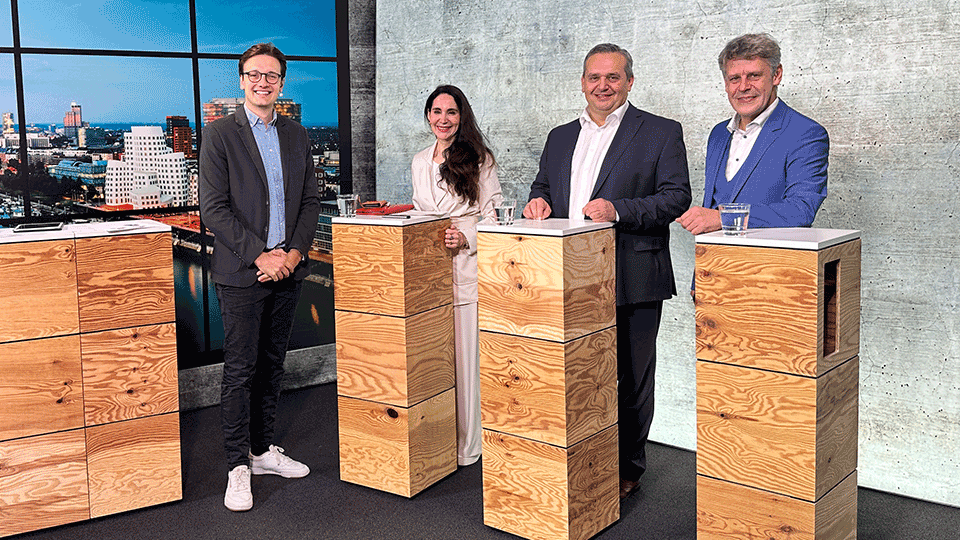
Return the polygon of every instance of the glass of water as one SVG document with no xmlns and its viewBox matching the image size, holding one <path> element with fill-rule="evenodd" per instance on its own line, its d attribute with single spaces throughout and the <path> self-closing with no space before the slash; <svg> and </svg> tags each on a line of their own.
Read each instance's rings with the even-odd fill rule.
<svg viewBox="0 0 960 540">
<path fill-rule="evenodd" d="M 743 236 L 748 226 L 750 204 L 744 203 L 720 203 L 718 207 L 720 214 L 722 230 L 725 235 L 738 236 Z"/>
<path fill-rule="evenodd" d="M 339 194 L 337 200 L 339 215 L 343 217 L 355 217 L 358 203 L 358 196 L 355 194 Z"/>
<path fill-rule="evenodd" d="M 497 222 L 500 225 L 512 225 L 514 221 L 514 215 L 516 204 L 516 199 L 505 199 L 499 204 L 495 205 L 494 209 L 496 214 Z"/>
</svg>

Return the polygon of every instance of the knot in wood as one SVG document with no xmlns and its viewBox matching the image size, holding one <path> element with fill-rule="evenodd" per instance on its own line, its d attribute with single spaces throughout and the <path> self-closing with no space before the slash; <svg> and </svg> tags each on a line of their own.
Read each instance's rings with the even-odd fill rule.
<svg viewBox="0 0 960 540">
<path fill-rule="evenodd" d="M 399 417 L 399 413 L 394 409 L 390 408 L 388 408 L 386 412 L 389 417 L 395 419 Z"/>
<path fill-rule="evenodd" d="M 516 287 L 518 290 L 522 290 L 523 288 L 523 287 L 522 283 L 518 283 L 520 282 L 516 283 Z"/>
</svg>

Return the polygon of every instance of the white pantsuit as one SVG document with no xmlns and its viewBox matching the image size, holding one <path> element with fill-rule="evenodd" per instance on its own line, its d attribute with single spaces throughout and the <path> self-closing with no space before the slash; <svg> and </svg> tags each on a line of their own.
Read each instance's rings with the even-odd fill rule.
<svg viewBox="0 0 960 540">
<path fill-rule="evenodd" d="M 479 460 L 481 452 L 481 431 L 479 381 L 479 361 L 477 303 L 477 222 L 495 223 L 494 205 L 502 200 L 501 188 L 491 159 L 487 159 L 480 171 L 478 203 L 472 205 L 458 195 L 440 177 L 439 166 L 433 159 L 436 143 L 415 155 L 412 164 L 413 203 L 417 211 L 451 218 L 452 224 L 464 234 L 468 244 L 453 257 L 453 289 L 456 355 L 456 380 L 458 443 L 458 464 L 469 465 Z"/>
</svg>

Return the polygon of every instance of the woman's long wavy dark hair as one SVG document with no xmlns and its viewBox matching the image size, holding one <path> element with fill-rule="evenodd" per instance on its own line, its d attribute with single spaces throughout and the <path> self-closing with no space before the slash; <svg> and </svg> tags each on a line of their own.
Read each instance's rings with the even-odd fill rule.
<svg viewBox="0 0 960 540">
<path fill-rule="evenodd" d="M 440 165 L 441 179 L 449 185 L 457 195 L 466 200 L 472 205 L 479 201 L 479 186 L 480 168 L 489 155 L 491 167 L 494 163 L 493 154 L 478 126 L 474 114 L 464 93 L 457 86 L 447 85 L 440 85 L 427 98 L 423 116 L 429 121 L 429 113 L 436 98 L 442 94 L 449 94 L 454 100 L 460 113 L 460 123 L 451 146 L 444 151 L 444 163 Z"/>
</svg>

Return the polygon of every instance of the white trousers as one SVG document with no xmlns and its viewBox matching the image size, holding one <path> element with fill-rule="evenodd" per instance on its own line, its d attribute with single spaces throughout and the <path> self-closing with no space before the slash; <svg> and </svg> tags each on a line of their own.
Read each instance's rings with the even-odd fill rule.
<svg viewBox="0 0 960 540">
<path fill-rule="evenodd" d="M 478 336 L 478 319 L 477 302 L 454 306 L 456 365 L 457 444 L 459 465 L 464 466 L 473 464 L 479 459 L 482 449 L 481 418 L 480 413 L 479 351 Z"/>
</svg>

